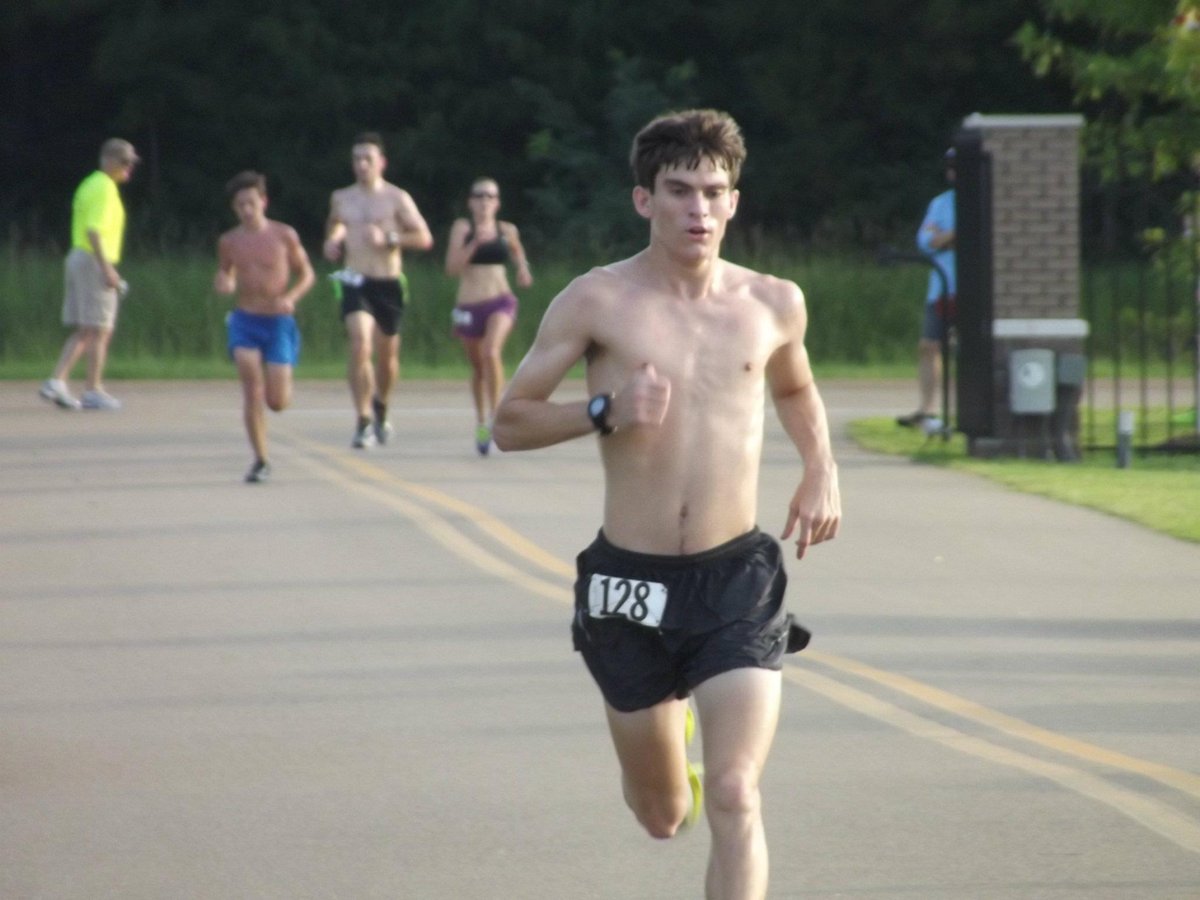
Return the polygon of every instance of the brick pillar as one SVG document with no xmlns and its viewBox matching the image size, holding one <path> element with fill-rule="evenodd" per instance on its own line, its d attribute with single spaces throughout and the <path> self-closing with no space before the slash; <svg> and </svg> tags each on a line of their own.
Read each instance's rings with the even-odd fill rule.
<svg viewBox="0 0 1200 900">
<path fill-rule="evenodd" d="M 1087 323 L 1080 319 L 1080 132 L 1085 121 L 1078 115 L 995 116 L 975 114 L 964 119 L 963 127 L 980 132 L 984 151 L 991 157 L 992 211 L 993 372 L 995 423 L 994 438 L 974 440 L 971 452 L 980 455 L 1003 453 L 1075 458 L 1078 434 L 1078 406 Z M 1010 356 L 1020 349 L 1049 349 L 1055 352 L 1057 395 L 1055 411 L 1047 417 L 1011 414 Z"/>
</svg>

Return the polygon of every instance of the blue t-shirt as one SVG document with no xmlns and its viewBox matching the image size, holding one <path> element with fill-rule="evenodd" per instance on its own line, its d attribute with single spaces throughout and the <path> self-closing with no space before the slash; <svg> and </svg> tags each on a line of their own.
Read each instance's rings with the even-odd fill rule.
<svg viewBox="0 0 1200 900">
<path fill-rule="evenodd" d="M 946 276 L 946 292 L 953 296 L 956 292 L 956 265 L 953 245 L 943 250 L 934 250 L 930 243 L 933 236 L 931 225 L 942 231 L 951 231 L 955 229 L 955 189 L 950 189 L 938 195 L 931 201 L 917 234 L 916 243 L 921 252 L 929 256 L 940 265 Z M 932 303 L 940 297 L 942 292 L 942 284 L 937 272 L 930 269 L 926 299 L 926 303 Z"/>
</svg>

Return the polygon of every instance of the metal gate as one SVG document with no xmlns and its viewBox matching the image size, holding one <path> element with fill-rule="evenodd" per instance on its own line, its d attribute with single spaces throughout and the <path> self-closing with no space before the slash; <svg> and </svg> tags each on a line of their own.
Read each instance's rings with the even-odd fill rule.
<svg viewBox="0 0 1200 900">
<path fill-rule="evenodd" d="M 1080 441 L 1088 449 L 1112 449 L 1120 443 L 1115 422 L 1123 420 L 1128 428 L 1132 413 L 1132 435 L 1124 438 L 1139 452 L 1200 452 L 1200 361 L 1200 180 L 1195 172 L 1163 180 L 1152 179 L 1150 160 L 1125 154 L 1108 177 L 1092 167 L 1084 169 L 1081 194 L 1082 314 L 1089 324 L 1087 347 L 1088 367 Z"/>
</svg>

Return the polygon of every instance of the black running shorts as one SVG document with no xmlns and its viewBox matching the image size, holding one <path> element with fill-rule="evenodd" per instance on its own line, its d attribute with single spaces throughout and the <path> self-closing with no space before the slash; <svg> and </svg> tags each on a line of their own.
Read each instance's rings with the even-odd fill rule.
<svg viewBox="0 0 1200 900">
<path fill-rule="evenodd" d="M 364 277 L 360 284 L 344 284 L 340 285 L 341 297 L 341 314 L 343 319 L 349 314 L 359 312 L 367 312 L 374 318 L 383 334 L 390 337 L 396 335 L 400 329 L 405 300 L 403 281 L 397 278 L 376 278 Z"/>
<path fill-rule="evenodd" d="M 681 556 L 650 555 L 621 549 L 609 543 L 602 533 L 578 556 L 572 639 L 608 704 L 622 713 L 650 707 L 672 697 L 684 698 L 705 679 L 739 668 L 781 669 L 783 654 L 804 648 L 810 636 L 783 608 L 787 579 L 778 542 L 757 529 L 705 552 Z"/>
</svg>

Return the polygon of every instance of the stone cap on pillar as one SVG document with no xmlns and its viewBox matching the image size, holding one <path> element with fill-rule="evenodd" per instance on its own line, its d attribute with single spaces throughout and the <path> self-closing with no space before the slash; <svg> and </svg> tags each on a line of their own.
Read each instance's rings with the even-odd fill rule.
<svg viewBox="0 0 1200 900">
<path fill-rule="evenodd" d="M 1034 339 L 1045 338 L 1068 339 L 1082 339 L 1088 336 L 1091 327 L 1086 320 L 1077 318 L 1030 318 L 1026 319 L 993 319 L 993 336 L 1000 339 Z"/>
<path fill-rule="evenodd" d="M 998 128 L 1037 128 L 1042 127 L 1057 128 L 1084 127 L 1085 117 L 1080 114 L 1042 114 L 1008 115 L 984 114 L 976 112 L 963 119 L 963 127 L 971 129 Z"/>
</svg>

